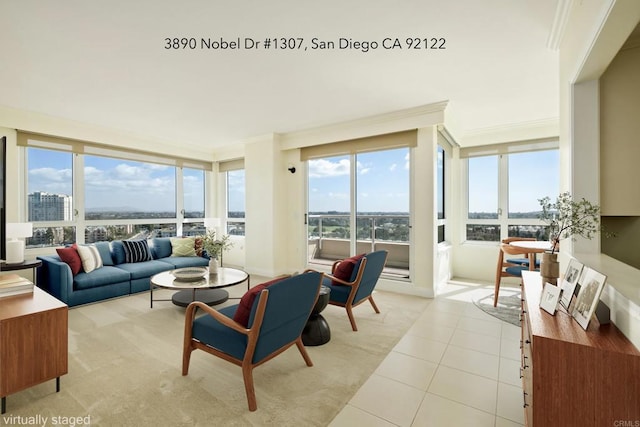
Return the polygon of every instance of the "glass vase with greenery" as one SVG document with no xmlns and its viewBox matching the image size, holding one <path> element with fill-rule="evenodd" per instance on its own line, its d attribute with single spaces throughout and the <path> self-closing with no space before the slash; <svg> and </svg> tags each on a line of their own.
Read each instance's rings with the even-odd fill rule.
<svg viewBox="0 0 640 427">
<path fill-rule="evenodd" d="M 207 253 L 209 257 L 218 260 L 220 260 L 222 253 L 232 247 L 233 247 L 233 243 L 230 239 L 229 235 L 224 235 L 220 238 L 217 238 L 215 229 L 208 229 L 205 235 L 201 236 L 203 248 Z"/>
</svg>

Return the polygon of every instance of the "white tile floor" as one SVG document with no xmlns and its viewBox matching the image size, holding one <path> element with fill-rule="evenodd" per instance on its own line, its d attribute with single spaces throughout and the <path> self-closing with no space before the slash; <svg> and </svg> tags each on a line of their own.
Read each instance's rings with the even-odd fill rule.
<svg viewBox="0 0 640 427">
<path fill-rule="evenodd" d="M 492 288 L 453 280 L 429 306 L 372 375 L 331 423 L 331 427 L 349 427 L 355 425 L 382 426 L 491 426 L 502 427 L 523 425 L 522 389 L 519 374 L 519 353 L 520 329 L 484 313 L 472 303 L 474 297 L 492 292 Z"/>
</svg>

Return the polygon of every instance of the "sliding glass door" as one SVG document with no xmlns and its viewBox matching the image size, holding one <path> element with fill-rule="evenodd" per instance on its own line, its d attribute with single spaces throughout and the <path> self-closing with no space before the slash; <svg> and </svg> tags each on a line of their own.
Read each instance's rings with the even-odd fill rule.
<svg viewBox="0 0 640 427">
<path fill-rule="evenodd" d="M 329 265 L 335 260 L 376 250 L 387 250 L 389 254 L 385 274 L 409 279 L 410 228 L 409 203 L 409 148 L 402 148 L 309 160 L 308 166 L 308 262 Z"/>
</svg>

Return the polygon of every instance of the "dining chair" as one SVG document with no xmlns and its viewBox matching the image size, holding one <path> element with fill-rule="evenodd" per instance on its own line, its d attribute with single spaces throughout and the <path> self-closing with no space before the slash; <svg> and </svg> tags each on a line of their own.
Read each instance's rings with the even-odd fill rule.
<svg viewBox="0 0 640 427">
<path fill-rule="evenodd" d="M 525 257 L 510 258 L 505 261 L 506 262 L 513 264 L 523 265 L 528 267 L 530 260 L 528 256 L 523 256 Z M 500 241 L 503 243 L 509 244 L 516 241 L 536 241 L 536 238 L 518 237 L 510 237 Z M 536 260 L 537 264 L 537 267 L 539 267 L 539 261 Z"/>
<path fill-rule="evenodd" d="M 521 247 L 510 245 L 511 242 L 524 239 L 520 238 L 506 243 L 501 243 L 498 258 L 494 294 L 494 307 L 497 306 L 500 286 L 502 277 L 522 277 L 522 271 L 530 270 L 532 271 L 536 269 L 536 265 L 535 254 Z M 515 259 L 527 258 L 529 260 L 526 264 L 508 261 L 512 258 L 505 259 L 505 254 L 515 256 L 519 255 L 520 257 Z M 532 241 L 536 239 L 528 239 Z"/>
<path fill-rule="evenodd" d="M 190 304 L 186 309 L 183 349 L 182 375 L 188 375 L 191 354 L 194 350 L 199 349 L 239 366 L 242 370 L 249 410 L 254 412 L 257 408 L 253 377 L 253 369 L 277 356 L 292 346 L 296 345 L 307 366 L 314 366 L 303 344 L 301 335 L 318 297 L 323 274 L 311 271 L 286 278 L 280 278 L 257 286 L 248 291 L 238 304 L 217 310 L 197 301 Z M 206 315 L 196 317 L 196 309 L 201 309 Z M 229 392 L 221 389 L 221 393 Z"/>
</svg>

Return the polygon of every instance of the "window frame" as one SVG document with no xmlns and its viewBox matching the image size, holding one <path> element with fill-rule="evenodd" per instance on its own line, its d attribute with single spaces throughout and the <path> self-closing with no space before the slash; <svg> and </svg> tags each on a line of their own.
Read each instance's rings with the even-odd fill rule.
<svg viewBox="0 0 640 427">
<path fill-rule="evenodd" d="M 498 206 L 497 208 L 498 218 L 494 219 L 469 219 L 469 198 L 470 194 L 469 185 L 469 159 L 477 156 L 466 156 L 463 160 L 461 167 L 465 190 L 463 195 L 464 219 L 461 223 L 462 227 L 461 233 L 462 239 L 462 243 L 468 243 L 482 245 L 494 245 L 509 237 L 509 226 L 544 226 L 547 224 L 538 218 L 509 218 L 509 154 L 517 154 L 545 151 L 559 150 L 558 146 L 553 146 L 549 147 L 549 141 L 544 141 L 546 142 L 537 149 L 515 150 L 509 153 L 507 147 L 506 151 L 502 149 L 490 154 L 486 154 L 486 156 L 497 156 L 498 164 Z M 472 240 L 467 238 L 467 227 L 470 225 L 497 225 L 500 229 L 499 238 L 497 241 L 491 240 Z"/>
<path fill-rule="evenodd" d="M 152 164 L 159 164 L 175 167 L 176 207 L 176 214 L 172 217 L 116 219 L 86 219 L 86 214 L 84 193 L 85 189 L 84 160 L 85 154 L 76 152 L 63 144 L 58 144 L 55 138 L 49 143 L 47 137 L 37 138 L 35 143 L 31 144 L 26 140 L 31 136 L 23 136 L 24 143 L 19 145 L 19 156 L 23 179 L 20 184 L 20 191 L 23 195 L 19 213 L 21 218 L 28 219 L 29 171 L 29 148 L 70 153 L 72 157 L 72 216 L 72 220 L 42 221 L 34 222 L 34 228 L 48 228 L 75 227 L 75 242 L 79 244 L 86 243 L 85 234 L 89 227 L 116 225 L 156 225 L 175 224 L 175 235 L 179 236 L 183 234 L 183 224 L 188 223 L 192 224 L 203 223 L 204 218 L 185 218 L 183 213 L 184 201 L 183 168 L 200 169 L 204 171 L 204 217 L 207 217 L 209 202 L 208 191 L 211 171 L 206 167 L 201 167 L 204 163 L 196 161 L 190 162 L 176 161 L 175 165 L 168 165 L 166 161 L 153 162 L 157 157 L 151 155 L 146 158 L 138 152 L 130 158 L 126 157 L 127 150 L 119 151 L 115 146 L 104 151 L 108 153 L 120 153 L 116 156 L 105 155 L 91 152 L 85 155 Z M 27 250 L 36 252 L 62 246 L 61 243 L 47 246 L 27 247 Z"/>
</svg>

